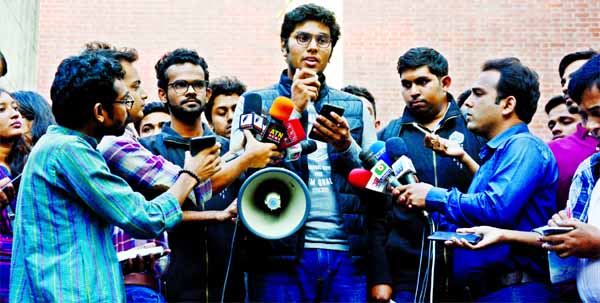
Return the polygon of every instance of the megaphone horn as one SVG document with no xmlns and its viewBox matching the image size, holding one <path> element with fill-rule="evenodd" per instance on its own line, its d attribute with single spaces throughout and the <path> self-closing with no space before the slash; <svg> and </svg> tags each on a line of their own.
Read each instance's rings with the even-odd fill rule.
<svg viewBox="0 0 600 303">
<path fill-rule="evenodd" d="M 288 170 L 280 168 L 265 168 L 253 174 L 243 183 L 238 196 L 238 210 L 240 218 L 246 227 L 257 236 L 267 239 L 280 239 L 291 235 L 301 228 L 307 219 L 310 208 L 310 201 L 308 189 L 299 176 Z"/>
</svg>

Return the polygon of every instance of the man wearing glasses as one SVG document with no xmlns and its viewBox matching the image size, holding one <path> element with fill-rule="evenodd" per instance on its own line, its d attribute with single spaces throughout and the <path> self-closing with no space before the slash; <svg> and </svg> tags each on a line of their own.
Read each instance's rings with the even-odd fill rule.
<svg viewBox="0 0 600 303">
<path fill-rule="evenodd" d="M 270 241 L 253 237 L 250 241 L 248 279 L 250 302 L 367 302 L 364 257 L 367 250 L 365 205 L 350 186 L 346 179 L 350 169 L 360 167 L 359 152 L 375 141 L 374 121 L 363 102 L 357 97 L 329 87 L 323 74 L 340 36 L 340 28 L 332 11 L 313 4 L 299 6 L 285 15 L 281 30 L 281 48 L 287 67 L 282 73 L 278 83 L 268 88 L 256 91 L 262 98 L 264 108 L 269 108 L 277 96 L 289 97 L 295 103 L 292 118 L 299 118 L 307 132 L 314 131 L 325 140 L 317 142 L 317 150 L 297 161 L 281 164 L 286 168 L 302 177 L 310 191 L 311 207 L 306 223 L 296 234 L 280 240 Z M 243 103 L 236 108 L 232 128 L 232 146 L 237 146 L 242 132 L 238 129 Z M 332 121 L 318 114 L 324 104 L 330 104 L 345 108 L 344 118 L 332 112 Z"/>
<path fill-rule="evenodd" d="M 58 68 L 51 88 L 52 108 L 58 125 L 51 126 L 29 155 L 30 165 L 26 165 L 21 178 L 26 185 L 18 197 L 14 229 L 14 238 L 10 294 L 10 302 L 125 302 L 122 274 L 112 242 L 113 225 L 139 237 L 153 238 L 182 221 L 181 205 L 189 193 L 197 184 L 199 171 L 205 159 L 201 156 L 187 158 L 174 185 L 166 192 L 149 201 L 131 189 L 125 180 L 112 174 L 100 152 L 96 150 L 97 142 L 107 135 L 122 135 L 129 116 L 128 112 L 132 99 L 123 81 L 123 72 L 119 62 L 97 54 L 85 54 L 63 60 Z"/>
<path fill-rule="evenodd" d="M 206 61 L 193 50 L 177 49 L 164 55 L 155 66 L 158 83 L 158 94 L 169 110 L 171 121 L 165 125 L 159 134 L 141 139 L 141 143 L 155 154 L 160 155 L 175 164 L 182 166 L 185 152 L 189 149 L 190 138 L 215 135 L 208 125 L 202 123 L 201 117 L 212 91 L 208 88 L 209 73 Z M 200 222 L 185 222 L 168 232 L 169 243 L 171 250 L 171 263 L 165 275 L 167 302 L 189 301 L 214 302 L 221 300 L 221 294 L 234 225 L 227 222 L 208 224 Z M 229 162 L 212 179 L 213 186 L 223 190 L 204 203 L 192 204 L 184 204 L 183 209 L 200 211 L 213 210 L 221 210 L 235 206 L 234 202 L 240 185 L 236 180 L 248 167 L 261 168 L 270 163 L 272 157 L 280 157 L 275 145 L 252 141 L 246 144 L 248 152 Z M 243 274 L 234 257 L 224 301 L 243 301 L 245 293 Z M 229 145 L 227 139 L 217 136 L 222 154 L 228 151 Z"/>
</svg>

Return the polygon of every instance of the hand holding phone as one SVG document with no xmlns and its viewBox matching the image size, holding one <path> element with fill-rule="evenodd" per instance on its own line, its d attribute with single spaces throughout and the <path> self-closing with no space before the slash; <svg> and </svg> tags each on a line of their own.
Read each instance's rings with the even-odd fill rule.
<svg viewBox="0 0 600 303">
<path fill-rule="evenodd" d="M 570 226 L 543 226 L 533 229 L 532 231 L 537 233 L 541 235 L 542 236 L 547 236 L 565 233 L 570 231 L 574 229 L 574 227 Z"/>
<path fill-rule="evenodd" d="M 329 104 L 324 104 L 321 109 L 322 110 L 318 114 L 324 117 L 330 121 L 334 121 L 333 117 L 331 116 L 331 112 L 335 112 L 338 116 L 343 116 L 344 110 L 344 108 L 336 106 Z M 314 132 L 314 127 L 309 134 L 309 138 L 320 141 L 325 142 L 327 141 L 319 135 Z"/>
<path fill-rule="evenodd" d="M 190 143 L 189 149 L 192 156 L 194 156 L 198 153 L 207 148 L 214 146 L 216 143 L 216 137 L 214 136 L 206 136 L 202 137 L 195 137 L 191 139 L 189 145 Z"/>
<path fill-rule="evenodd" d="M 448 241 L 452 239 L 453 238 L 455 238 L 459 240 L 464 239 L 466 239 L 469 243 L 474 245 L 478 243 L 482 238 L 481 236 L 477 234 L 467 233 L 445 232 L 446 231 L 437 231 L 427 237 L 429 240 L 436 241 Z"/>
</svg>

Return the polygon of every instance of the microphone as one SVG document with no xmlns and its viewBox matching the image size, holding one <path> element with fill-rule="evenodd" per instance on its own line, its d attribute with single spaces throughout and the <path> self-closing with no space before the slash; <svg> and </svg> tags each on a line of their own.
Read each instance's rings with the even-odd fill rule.
<svg viewBox="0 0 600 303">
<path fill-rule="evenodd" d="M 364 150 L 360 152 L 359 157 L 361 159 L 363 167 L 371 171 L 375 177 L 381 180 L 385 183 L 395 188 L 401 185 L 396 179 L 394 173 L 387 163 L 383 160 L 378 160 L 374 153 L 368 150 Z"/>
<path fill-rule="evenodd" d="M 262 117 L 262 100 L 261 96 L 255 93 L 249 93 L 244 96 L 244 106 L 243 113 L 240 117 L 240 122 L 239 129 L 254 129 L 257 134 L 261 134 L 264 129 L 264 117 Z"/>
<path fill-rule="evenodd" d="M 281 122 L 284 122 L 288 120 L 294 109 L 294 104 L 292 100 L 286 97 L 278 96 L 274 101 L 269 111 L 269 115 L 273 118 Z"/>
<path fill-rule="evenodd" d="M 299 159 L 302 155 L 306 155 L 316 151 L 317 147 L 317 145 L 315 141 L 311 140 L 304 140 L 299 143 L 292 146 L 286 149 L 286 156 L 285 161 L 288 162 L 295 161 Z"/>
<path fill-rule="evenodd" d="M 282 148 L 288 148 L 301 142 L 306 138 L 306 134 L 299 119 L 292 119 L 283 123 L 286 128 L 286 132 L 287 136 L 285 136 L 281 145 Z M 316 142 L 315 145 L 316 147 Z"/>
<path fill-rule="evenodd" d="M 351 185 L 358 188 L 366 188 L 374 191 L 383 193 L 387 191 L 387 189 L 384 182 L 374 176 L 372 172 L 366 169 L 356 168 L 357 169 L 352 169 L 348 176 L 348 180 Z"/>
<path fill-rule="evenodd" d="M 393 170 L 398 177 L 399 181 L 403 184 L 411 184 L 420 182 L 416 176 L 416 171 L 413 164 L 411 160 L 407 155 L 409 151 L 405 142 L 402 138 L 395 137 L 395 138 L 388 139 L 385 143 L 386 149 L 390 158 L 395 161 L 392 165 Z"/>
<path fill-rule="evenodd" d="M 262 134 L 260 142 L 270 142 L 280 146 L 284 138 L 287 134 L 287 128 L 283 124 L 283 122 L 287 122 L 294 108 L 293 102 L 288 98 L 280 96 L 275 99 L 269 111 L 270 119 L 268 119 L 266 126 Z"/>
<path fill-rule="evenodd" d="M 382 141 L 375 141 L 369 148 L 369 149 L 375 156 L 378 160 L 383 160 L 386 164 L 391 165 L 393 161 L 390 158 L 387 152 L 386 147 L 386 142 Z"/>
</svg>

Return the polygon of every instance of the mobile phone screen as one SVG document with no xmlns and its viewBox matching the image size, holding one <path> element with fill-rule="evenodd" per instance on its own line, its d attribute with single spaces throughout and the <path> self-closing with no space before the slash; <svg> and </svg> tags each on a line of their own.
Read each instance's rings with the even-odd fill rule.
<svg viewBox="0 0 600 303">
<path fill-rule="evenodd" d="M 453 237 L 459 239 L 466 239 L 469 243 L 474 244 L 478 243 L 481 239 L 481 236 L 477 234 L 469 234 L 450 232 L 438 231 L 431 234 L 428 238 L 429 240 L 438 241 L 444 241 L 451 240 Z"/>
<path fill-rule="evenodd" d="M 334 112 L 340 116 L 342 116 L 344 112 L 344 108 L 336 106 L 329 104 L 324 104 L 321 109 L 322 110 L 318 113 L 331 121 L 333 120 L 331 116 L 331 112 Z M 322 136 L 317 135 L 311 130 L 308 137 L 311 139 L 317 140 L 325 142 L 324 138 L 320 137 Z"/>
<path fill-rule="evenodd" d="M 197 137 L 190 139 L 190 152 L 193 156 L 205 149 L 212 146 L 216 144 L 216 137 L 214 136 L 207 136 L 203 137 Z"/>
</svg>

